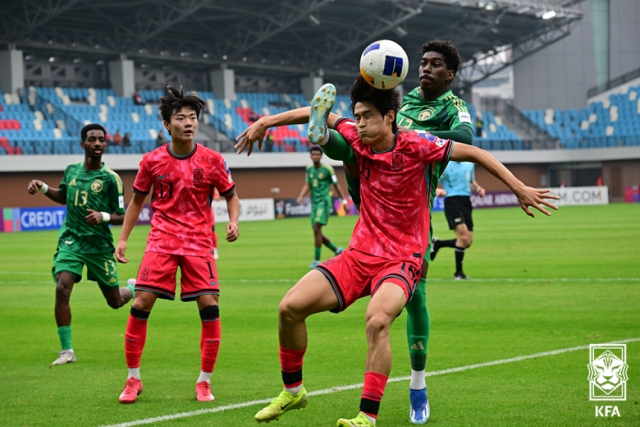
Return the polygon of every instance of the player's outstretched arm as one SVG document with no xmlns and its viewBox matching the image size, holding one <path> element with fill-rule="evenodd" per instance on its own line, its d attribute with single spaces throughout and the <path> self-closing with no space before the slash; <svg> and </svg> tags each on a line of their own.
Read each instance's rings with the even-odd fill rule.
<svg viewBox="0 0 640 427">
<path fill-rule="evenodd" d="M 125 256 L 127 241 L 134 226 L 137 221 L 143 206 L 146 196 L 142 196 L 134 194 L 124 216 L 123 226 L 121 231 L 115 253 L 117 261 L 121 263 L 127 263 L 130 261 Z"/>
<path fill-rule="evenodd" d="M 50 187 L 42 181 L 38 180 L 32 180 L 28 186 L 28 190 L 29 194 L 33 195 L 38 192 L 42 192 L 46 196 L 53 201 L 60 204 L 66 204 L 66 200 L 61 190 L 57 188 Z"/>
<path fill-rule="evenodd" d="M 247 150 L 247 155 L 251 155 L 255 143 L 258 142 L 258 149 L 262 151 L 262 143 L 269 128 L 288 125 L 304 124 L 309 122 L 310 107 L 304 107 L 287 111 L 277 114 L 269 116 L 264 116 L 250 126 L 235 139 L 239 141 L 234 147 L 240 155 L 243 151 Z M 331 127 L 340 117 L 331 113 L 327 122 Z"/>
<path fill-rule="evenodd" d="M 226 231 L 227 232 L 226 239 L 227 241 L 232 242 L 237 240 L 239 236 L 239 231 L 238 224 L 240 208 L 239 205 L 239 199 L 236 191 L 232 195 L 225 197 L 226 201 L 229 218 L 229 223 L 227 224 Z"/>
<path fill-rule="evenodd" d="M 556 200 L 560 197 L 549 194 L 549 190 L 540 190 L 526 186 L 519 180 L 501 163 L 486 151 L 466 144 L 453 143 L 450 159 L 456 161 L 466 161 L 475 163 L 481 165 L 493 175 L 507 185 L 514 193 L 517 197 L 521 207 L 529 216 L 534 217 L 529 207 L 533 207 L 546 215 L 551 215 L 544 207 L 544 206 L 557 210 L 556 206 L 545 199 L 552 199 Z"/>
</svg>

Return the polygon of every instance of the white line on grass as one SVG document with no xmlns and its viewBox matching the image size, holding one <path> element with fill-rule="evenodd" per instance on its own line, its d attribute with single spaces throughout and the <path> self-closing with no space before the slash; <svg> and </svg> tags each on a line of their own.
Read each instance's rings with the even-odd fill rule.
<svg viewBox="0 0 640 427">
<path fill-rule="evenodd" d="M 200 415 L 220 412 L 262 404 L 270 403 L 272 399 L 262 399 L 212 408 L 180 413 L 169 415 L 104 426 L 102 427 L 130 427 L 161 422 Z M 583 345 L 574 347 L 562 349 L 505 359 L 440 370 L 427 372 L 425 376 L 427 377 L 465 371 L 480 368 L 515 362 L 542 357 L 550 356 L 580 350 L 588 349 L 590 345 Z M 359 383 L 345 386 L 339 386 L 321 390 L 313 391 L 308 394 L 312 396 L 330 394 L 343 391 L 362 388 L 364 383 Z M 411 376 L 405 376 L 401 377 L 390 378 L 387 382 L 397 382 L 410 380 Z M 609 343 L 627 343 L 640 341 L 640 337 L 616 341 L 612 341 Z"/>
<path fill-rule="evenodd" d="M 612 278 L 486 278 L 468 279 L 469 282 L 552 282 L 622 282 L 627 281 L 636 282 L 640 282 L 640 278 L 634 277 L 629 278 L 619 277 L 614 277 Z M 258 283 L 284 283 L 297 282 L 299 279 L 222 279 L 222 282 Z M 449 279 L 443 278 L 428 278 L 427 282 L 446 282 L 454 280 L 453 278 Z"/>
</svg>

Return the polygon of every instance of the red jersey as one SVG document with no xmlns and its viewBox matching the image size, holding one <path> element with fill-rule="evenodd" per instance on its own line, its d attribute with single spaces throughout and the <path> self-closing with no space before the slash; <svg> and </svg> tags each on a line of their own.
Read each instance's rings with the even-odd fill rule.
<svg viewBox="0 0 640 427">
<path fill-rule="evenodd" d="M 422 260 L 429 243 L 430 203 L 425 174 L 428 165 L 435 162 L 448 162 L 452 144 L 451 140 L 443 140 L 422 131 L 397 131 L 393 146 L 384 152 L 377 152 L 360 140 L 354 121 L 349 119 L 341 119 L 333 126 L 352 147 L 358 160 L 359 167 L 361 199 L 360 217 L 355 227 L 350 243 L 350 247 L 369 254 L 389 259 L 404 259 L 415 257 Z"/>
<path fill-rule="evenodd" d="M 212 228 L 212 213 L 211 204 L 215 187 L 224 198 L 235 192 L 235 186 L 229 169 L 221 154 L 196 143 L 193 152 L 181 158 L 170 151 L 170 144 L 166 144 L 143 156 L 133 187 L 133 193 L 146 197 L 153 185 L 152 206 L 154 214 L 151 221 L 151 229 L 148 237 L 146 251 L 178 255 L 203 256 L 211 251 Z"/>
</svg>

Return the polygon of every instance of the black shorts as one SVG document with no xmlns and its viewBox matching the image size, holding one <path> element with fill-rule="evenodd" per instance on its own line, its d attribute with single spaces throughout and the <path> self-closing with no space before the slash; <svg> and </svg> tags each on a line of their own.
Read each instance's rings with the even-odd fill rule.
<svg viewBox="0 0 640 427">
<path fill-rule="evenodd" d="M 444 211 L 449 225 L 450 230 L 453 230 L 457 225 L 465 223 L 469 231 L 473 231 L 472 208 L 470 196 L 452 196 L 450 197 L 445 197 L 444 205 L 445 205 Z"/>
</svg>

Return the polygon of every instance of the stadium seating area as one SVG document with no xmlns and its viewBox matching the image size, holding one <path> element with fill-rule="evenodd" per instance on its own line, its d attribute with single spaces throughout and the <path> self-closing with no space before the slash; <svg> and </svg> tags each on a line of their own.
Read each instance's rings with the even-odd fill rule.
<svg viewBox="0 0 640 427">
<path fill-rule="evenodd" d="M 610 95 L 608 101 L 591 103 L 588 108 L 556 110 L 532 110 L 523 112 L 530 120 L 541 128 L 546 130 L 550 135 L 559 139 L 560 147 L 569 149 L 629 146 L 640 146 L 640 86 L 634 86 L 626 89 L 623 93 Z"/>
<path fill-rule="evenodd" d="M 162 128 L 157 108 L 162 91 L 139 91 L 146 105 L 134 105 L 132 98 L 116 97 L 112 89 L 29 87 L 21 98 L 7 93 L 0 97 L 0 155 L 37 154 L 81 154 L 78 137 L 81 128 L 88 123 L 102 123 L 110 133 L 110 139 L 118 131 L 121 135 L 130 134 L 129 142 L 120 146 L 111 142 L 109 150 L 111 154 L 130 154 L 147 152 L 155 148 L 158 132 L 163 132 L 167 140 L 169 135 Z M 592 103 L 588 108 L 563 110 L 533 110 L 523 112 L 533 123 L 559 139 L 561 148 L 577 148 L 631 146 L 640 146 L 640 86 L 630 88 L 624 93 L 611 95 L 608 101 Z M 261 116 L 274 114 L 309 104 L 301 94 L 261 93 L 237 93 L 236 100 L 219 100 L 210 90 L 198 93 L 207 102 L 203 121 L 232 140 Z M 474 144 L 488 150 L 521 150 L 530 148 L 514 131 L 510 130 L 491 112 L 484 112 L 482 118 L 484 125 L 482 136 L 474 138 Z M 309 149 L 306 124 L 273 129 L 268 136 L 266 151 L 279 152 L 303 152 Z M 349 96 L 338 96 L 334 112 L 350 117 Z M 476 111 L 473 105 L 468 105 L 475 128 Z"/>
<path fill-rule="evenodd" d="M 495 117 L 492 111 L 487 111 L 482 113 L 483 128 L 481 137 L 474 136 L 474 145 L 487 150 L 520 150 L 530 148 L 524 145 L 522 139 L 516 135 L 514 131 L 510 130 L 502 123 L 500 117 Z M 476 121 L 477 115 L 475 107 L 469 103 L 468 108 L 471 116 L 474 129 L 474 135 L 476 135 Z"/>
</svg>

